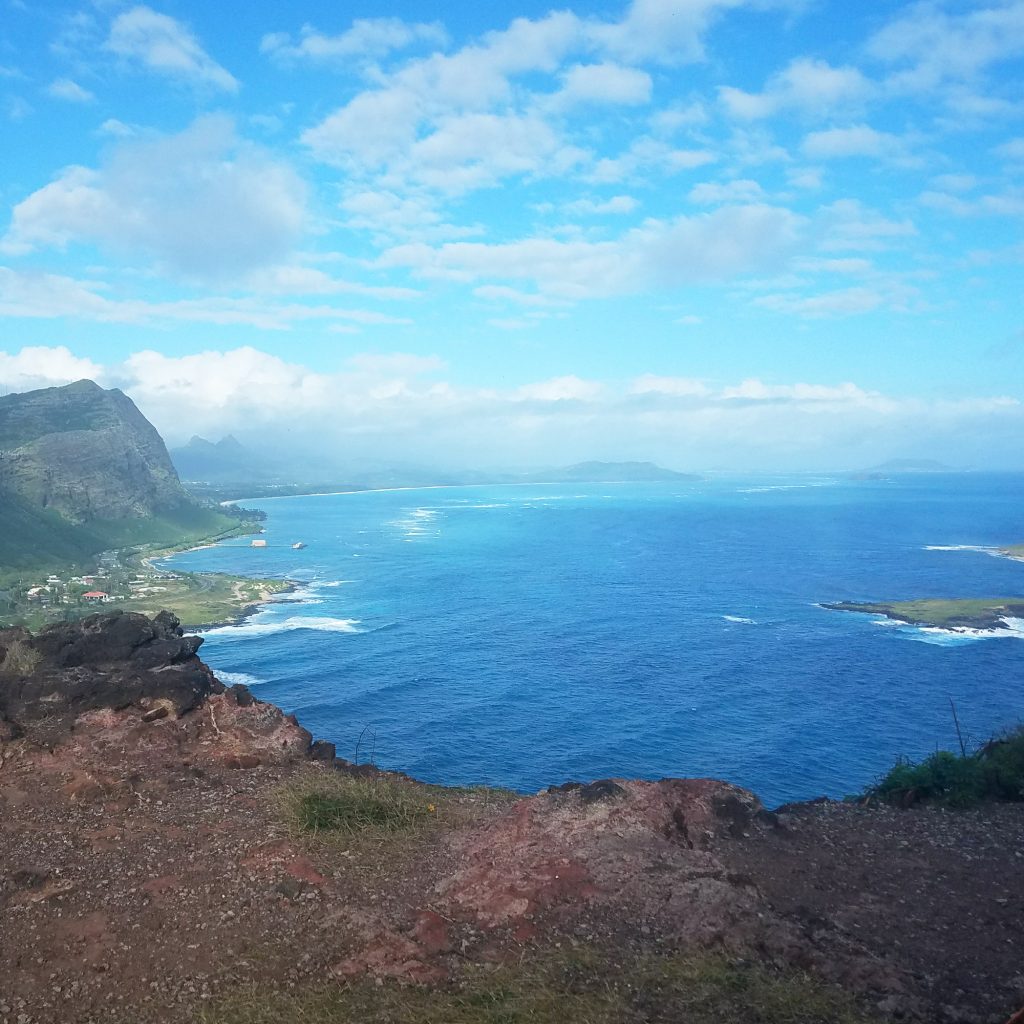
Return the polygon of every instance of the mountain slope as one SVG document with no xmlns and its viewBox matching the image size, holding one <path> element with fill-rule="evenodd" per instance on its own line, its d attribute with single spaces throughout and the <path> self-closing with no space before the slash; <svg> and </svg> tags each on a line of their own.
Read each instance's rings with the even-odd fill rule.
<svg viewBox="0 0 1024 1024">
<path fill-rule="evenodd" d="M 170 544 L 224 532 L 237 522 L 197 503 L 183 489 L 159 434 L 125 394 L 83 380 L 64 387 L 46 389 L 0 398 L 0 569 L 7 569 L 84 561 L 102 550 L 142 543 Z"/>
</svg>

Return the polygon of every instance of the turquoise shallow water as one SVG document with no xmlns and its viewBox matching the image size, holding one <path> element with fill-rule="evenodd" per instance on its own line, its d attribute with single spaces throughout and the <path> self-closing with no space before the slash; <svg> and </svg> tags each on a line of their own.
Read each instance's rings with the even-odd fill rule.
<svg viewBox="0 0 1024 1024">
<path fill-rule="evenodd" d="M 1024 565 L 976 549 L 1024 540 L 1024 475 L 962 474 L 861 482 L 830 478 L 714 479 L 699 484 L 543 485 L 432 489 L 289 498 L 247 503 L 267 510 L 265 551 L 242 540 L 170 559 L 178 568 L 297 578 L 307 585 L 239 626 L 208 631 L 202 655 L 226 681 L 247 681 L 258 695 L 296 713 L 305 725 L 351 759 L 365 729 L 359 756 L 433 782 L 498 784 L 527 791 L 571 779 L 619 776 L 713 775 L 751 787 L 768 803 L 858 790 L 901 753 L 916 756 L 955 742 L 947 699 L 955 699 L 964 725 L 978 740 L 1022 717 L 1023 636 L 977 639 L 880 624 L 871 617 L 823 610 L 818 601 L 1024 595 Z"/>
</svg>

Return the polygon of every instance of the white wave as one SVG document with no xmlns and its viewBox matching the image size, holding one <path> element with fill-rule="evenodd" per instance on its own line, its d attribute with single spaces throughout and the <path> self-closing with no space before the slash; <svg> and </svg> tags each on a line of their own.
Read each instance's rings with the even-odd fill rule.
<svg viewBox="0 0 1024 1024">
<path fill-rule="evenodd" d="M 285 619 L 266 621 L 249 620 L 236 625 L 217 627 L 203 632 L 204 636 L 219 636 L 227 639 L 269 635 L 278 633 L 304 629 L 326 632 L 359 633 L 360 620 L 317 617 L 292 616 Z"/>
<path fill-rule="evenodd" d="M 240 685 L 251 687 L 262 684 L 266 681 L 250 674 L 241 672 L 236 672 L 216 671 L 215 674 L 218 680 L 227 686 Z"/>
<path fill-rule="evenodd" d="M 723 615 L 722 618 L 729 622 L 747 624 L 757 624 L 756 620 L 747 617 L 731 615 Z"/>
<path fill-rule="evenodd" d="M 315 584 L 315 589 L 328 588 L 335 588 L 343 585 L 356 583 L 358 581 L 352 580 L 333 580 L 335 581 L 319 582 Z"/>
<path fill-rule="evenodd" d="M 999 550 L 995 547 L 986 545 L 963 545 L 926 545 L 923 550 L 934 551 L 972 551 L 986 553 L 991 553 Z"/>
<path fill-rule="evenodd" d="M 1003 627 L 988 629 L 981 629 L 965 627 L 915 627 L 911 639 L 947 646 L 958 643 L 992 639 L 1006 639 L 1011 638 L 1024 639 L 1024 619 L 1006 618 Z"/>
</svg>

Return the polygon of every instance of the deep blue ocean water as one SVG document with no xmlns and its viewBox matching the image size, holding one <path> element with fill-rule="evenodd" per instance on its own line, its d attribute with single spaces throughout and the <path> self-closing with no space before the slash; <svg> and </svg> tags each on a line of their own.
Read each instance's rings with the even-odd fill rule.
<svg viewBox="0 0 1024 1024">
<path fill-rule="evenodd" d="M 251 549 L 248 538 L 169 559 L 176 568 L 301 579 L 309 585 L 240 625 L 208 631 L 202 655 L 226 682 L 245 681 L 262 697 L 294 712 L 316 736 L 337 742 L 339 756 L 361 758 L 441 784 L 489 783 L 529 791 L 554 783 L 603 777 L 715 776 L 752 788 L 768 803 L 858 791 L 901 754 L 917 757 L 956 742 L 948 701 L 954 698 L 964 727 L 977 741 L 1024 717 L 1024 635 L 979 640 L 880 623 L 872 616 L 828 611 L 818 601 L 1024 595 L 1024 564 L 976 550 L 928 550 L 1024 542 L 1024 475 L 908 475 L 887 482 L 828 478 L 714 479 L 694 484 L 560 484 L 405 490 L 246 502 L 266 510 L 266 550 Z"/>
</svg>

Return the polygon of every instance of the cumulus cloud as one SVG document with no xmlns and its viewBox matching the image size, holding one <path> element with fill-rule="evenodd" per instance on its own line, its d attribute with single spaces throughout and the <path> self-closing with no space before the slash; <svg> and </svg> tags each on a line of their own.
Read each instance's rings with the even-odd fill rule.
<svg viewBox="0 0 1024 1024">
<path fill-rule="evenodd" d="M 865 124 L 811 132 L 805 137 L 801 147 L 805 155 L 813 159 L 836 159 L 854 157 L 872 157 L 881 158 L 897 156 L 904 151 L 905 145 L 900 137 L 890 133 L 879 131 Z"/>
<path fill-rule="evenodd" d="M 552 97 L 552 102 L 560 108 L 566 108 L 580 104 L 642 105 L 650 101 L 653 85 L 650 75 L 643 71 L 612 63 L 573 65 L 562 76 L 563 85 L 560 91 Z"/>
<path fill-rule="evenodd" d="M 737 179 L 723 183 L 715 183 L 711 182 L 698 184 L 691 190 L 688 197 L 690 202 L 702 205 L 709 205 L 734 202 L 756 202 L 762 199 L 764 194 L 759 182 L 748 179 Z"/>
<path fill-rule="evenodd" d="M 53 81 L 46 89 L 47 94 L 52 97 L 74 103 L 88 103 L 95 100 L 94 94 L 69 78 L 60 78 Z"/>
<path fill-rule="evenodd" d="M 1000 395 L 932 400 L 881 393 L 848 381 L 786 381 L 751 378 L 720 382 L 646 374 L 627 381 L 602 381 L 571 375 L 480 391 L 436 379 L 445 368 L 440 360 L 399 353 L 352 353 L 333 368 L 318 370 L 246 346 L 226 352 L 208 351 L 174 357 L 142 350 L 119 364 L 100 366 L 62 349 L 29 349 L 0 357 L 0 387 L 19 389 L 89 377 L 124 388 L 172 445 L 196 432 L 213 437 L 230 431 L 275 450 L 339 452 L 338 461 L 354 455 L 423 460 L 435 466 L 546 465 L 590 459 L 651 459 L 676 468 L 698 469 L 722 463 L 739 468 L 854 468 L 909 451 L 960 462 L 982 453 L 991 464 L 1013 464 L 1024 417 L 1020 402 Z"/>
<path fill-rule="evenodd" d="M 83 379 L 104 380 L 105 368 L 89 359 L 76 356 L 66 347 L 37 347 L 24 347 L 17 353 L 0 352 L 0 392 L 19 392 L 60 385 Z"/>
<path fill-rule="evenodd" d="M 172 17 L 157 12 L 146 6 L 137 6 L 118 15 L 112 22 L 106 48 L 128 62 L 158 74 L 194 86 L 236 93 L 240 84 L 232 75 L 209 56 L 189 28 Z"/>
<path fill-rule="evenodd" d="M 755 120 L 772 116 L 784 111 L 795 110 L 820 116 L 830 113 L 839 107 L 862 101 L 871 94 L 873 87 L 867 78 L 855 67 L 833 67 L 824 61 L 798 57 L 783 70 L 771 78 L 761 93 L 751 93 L 732 87 L 723 87 L 718 91 L 721 101 L 732 116 L 744 120 Z"/>
<path fill-rule="evenodd" d="M 383 267 L 406 266 L 423 276 L 470 282 L 482 279 L 528 280 L 542 293 L 569 299 L 641 292 L 653 288 L 721 280 L 777 265 L 796 247 L 804 226 L 803 219 L 784 208 L 757 204 L 725 207 L 711 213 L 665 221 L 649 220 L 613 241 L 564 241 L 548 238 L 531 238 L 505 244 L 449 243 L 433 248 L 424 244 L 399 245 L 385 252 L 378 262 Z"/>
<path fill-rule="evenodd" d="M 892 87 L 915 91 L 925 91 L 952 80 L 973 80 L 992 66 L 1024 55 L 1024 0 L 1007 0 L 978 4 L 949 5 L 930 0 L 910 5 L 869 40 L 867 50 L 870 55 L 894 69 L 889 83 Z"/>
<path fill-rule="evenodd" d="M 121 253 L 143 254 L 181 277 L 223 279 L 235 277 L 258 266 L 275 263 L 285 257 L 305 228 L 306 187 L 289 165 L 237 137 L 230 119 L 219 114 L 202 117 L 180 135 L 120 143 L 100 168 L 72 167 L 15 206 L 9 229 L 1 244 L 10 253 L 82 243 Z"/>
<path fill-rule="evenodd" d="M 260 51 L 284 62 L 307 60 L 317 62 L 344 62 L 355 58 L 376 59 L 418 43 L 445 46 L 448 34 L 440 23 L 410 23 L 396 17 L 355 19 L 348 31 L 334 35 L 327 35 L 308 25 L 303 27 L 296 40 L 288 33 L 266 34 L 261 41 Z"/>
</svg>

